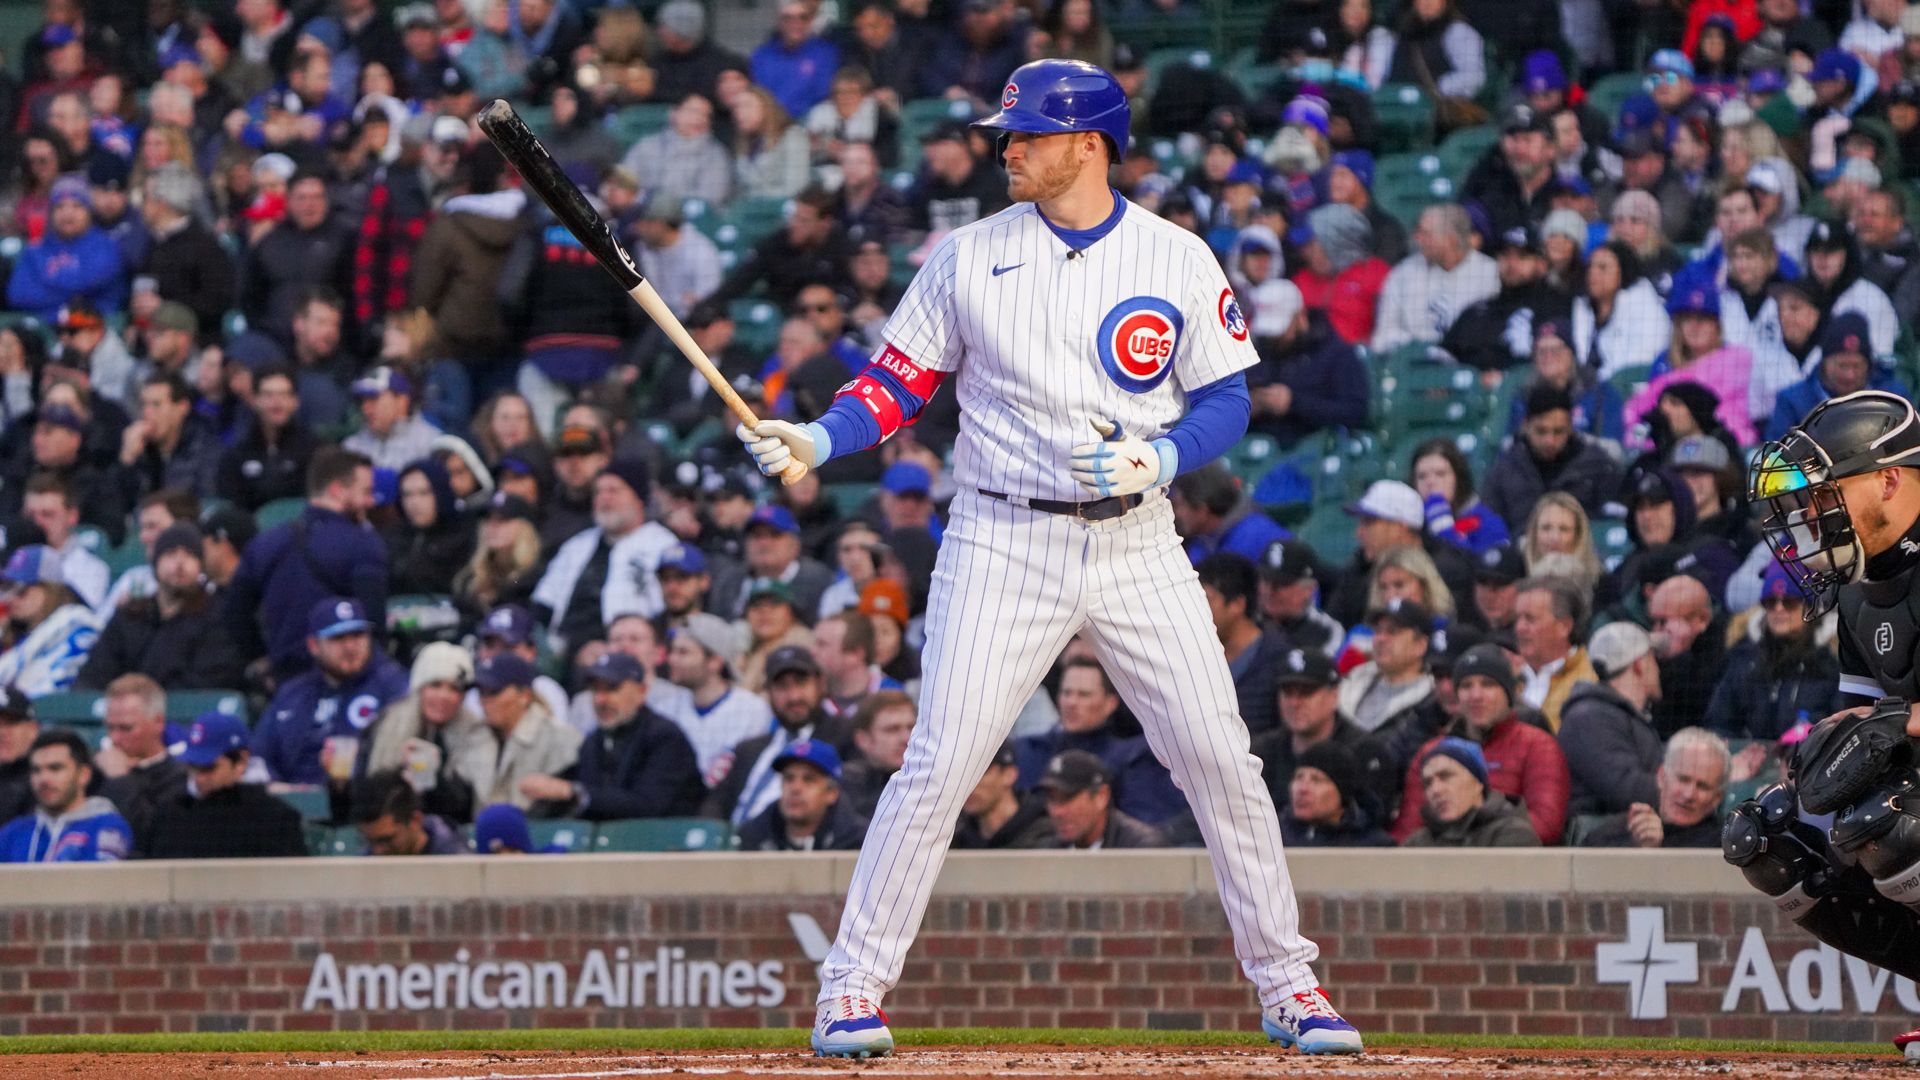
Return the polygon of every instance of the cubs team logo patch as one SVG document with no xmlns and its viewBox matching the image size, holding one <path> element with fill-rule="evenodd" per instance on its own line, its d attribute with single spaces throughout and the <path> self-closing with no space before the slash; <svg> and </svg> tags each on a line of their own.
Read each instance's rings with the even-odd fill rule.
<svg viewBox="0 0 1920 1080">
<path fill-rule="evenodd" d="M 1221 325 L 1234 340 L 1243 342 L 1247 340 L 1249 331 L 1248 324 L 1230 287 L 1222 290 L 1218 299 L 1218 315 Z"/>
<path fill-rule="evenodd" d="M 1102 365 L 1110 377 L 1122 388 L 1134 393 L 1145 393 L 1157 387 L 1170 373 L 1184 321 L 1179 309 L 1156 297 L 1135 297 L 1120 302 L 1103 319 L 1096 337 L 1096 348 Z"/>
<path fill-rule="evenodd" d="M 1017 83 L 1009 82 L 1003 90 L 1002 109 L 1013 108 L 1017 103 L 1020 91 Z"/>
</svg>

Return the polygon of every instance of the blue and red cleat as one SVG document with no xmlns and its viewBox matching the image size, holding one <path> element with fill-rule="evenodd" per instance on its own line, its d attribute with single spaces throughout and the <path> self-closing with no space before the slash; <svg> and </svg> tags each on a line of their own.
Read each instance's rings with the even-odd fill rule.
<svg viewBox="0 0 1920 1080">
<path fill-rule="evenodd" d="M 842 996 L 819 1005 L 810 1044 L 818 1057 L 867 1058 L 886 1056 L 894 1050 L 894 1043 L 885 1014 L 873 1000 L 864 997 Z"/>
<path fill-rule="evenodd" d="M 1294 994 L 1263 1013 L 1262 1028 L 1269 1039 L 1286 1047 L 1297 1047 L 1306 1054 L 1360 1054 L 1363 1048 L 1361 1037 L 1356 1028 L 1339 1015 L 1319 987 L 1312 990 Z"/>
</svg>

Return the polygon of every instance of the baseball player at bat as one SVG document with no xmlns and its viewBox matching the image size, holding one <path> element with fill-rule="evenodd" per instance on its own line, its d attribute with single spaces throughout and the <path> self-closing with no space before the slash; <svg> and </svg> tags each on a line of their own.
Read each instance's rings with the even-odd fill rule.
<svg viewBox="0 0 1920 1080">
<path fill-rule="evenodd" d="M 937 561 L 927 613 L 921 714 L 901 769 L 882 794 L 856 867 L 836 940 L 824 964 L 812 1045 L 821 1056 L 887 1055 L 894 1045 L 881 1004 L 898 979 L 964 802 L 1053 659 L 1083 630 L 1189 802 L 1207 846 L 1242 968 L 1257 988 L 1268 1037 L 1311 1053 L 1359 1053 L 1362 1038 L 1330 1005 L 1309 965 L 1318 949 L 1301 935 L 1274 807 L 1263 783 L 1201 588 L 1177 535 L 1164 489 L 1175 476 L 1212 460 L 1243 436 L 1250 411 L 1242 371 L 1256 362 L 1245 318 L 1211 252 L 1199 238 L 1120 198 L 1105 179 L 1128 145 L 1128 98 L 1112 75 L 1086 62 L 1042 59 L 1019 68 L 1004 89 L 1001 110 L 975 124 L 1000 131 L 1013 208 L 951 232 L 937 247 L 888 322 L 878 355 L 813 423 L 763 422 L 737 432 L 764 472 L 774 475 L 794 459 L 810 467 L 876 444 L 911 422 L 942 382 L 952 380 L 962 417 L 953 470 L 960 489 Z"/>
</svg>

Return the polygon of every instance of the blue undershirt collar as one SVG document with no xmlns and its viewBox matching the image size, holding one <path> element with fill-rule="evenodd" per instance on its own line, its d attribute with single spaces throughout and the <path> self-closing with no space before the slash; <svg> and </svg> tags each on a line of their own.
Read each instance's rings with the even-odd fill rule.
<svg viewBox="0 0 1920 1080">
<path fill-rule="evenodd" d="M 1116 190 L 1110 189 L 1115 204 L 1110 215 L 1100 223 L 1088 229 L 1080 230 L 1065 229 L 1051 221 L 1036 203 L 1035 211 L 1051 231 L 1072 250 L 1085 250 L 1111 232 L 1118 224 L 1124 215 L 1128 203 Z"/>
</svg>

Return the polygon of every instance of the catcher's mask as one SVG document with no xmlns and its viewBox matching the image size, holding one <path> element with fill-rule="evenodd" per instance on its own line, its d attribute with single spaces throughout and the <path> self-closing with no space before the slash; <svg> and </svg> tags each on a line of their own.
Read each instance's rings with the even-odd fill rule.
<svg viewBox="0 0 1920 1080">
<path fill-rule="evenodd" d="M 1920 467 L 1920 419 L 1911 403 L 1896 394 L 1868 390 L 1825 401 L 1780 439 L 1763 444 L 1749 462 L 1748 500 L 1766 505 L 1761 531 L 1776 558 L 1806 599 L 1804 618 L 1812 621 L 1834 608 L 1840 587 L 1863 579 L 1867 560 L 1838 480 L 1897 466 Z"/>
</svg>

